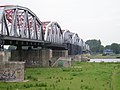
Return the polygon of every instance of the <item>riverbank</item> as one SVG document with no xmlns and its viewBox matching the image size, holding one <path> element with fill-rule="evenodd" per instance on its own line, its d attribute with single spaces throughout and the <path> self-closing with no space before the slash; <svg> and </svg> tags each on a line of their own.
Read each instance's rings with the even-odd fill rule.
<svg viewBox="0 0 120 90">
<path fill-rule="evenodd" d="M 120 59 L 90 59 L 89 63 L 90 62 L 120 62 Z"/>
<path fill-rule="evenodd" d="M 120 63 L 105 63 L 103 62 L 99 63 L 81 62 L 75 62 L 72 67 L 66 68 L 26 68 L 25 80 L 28 82 L 10 83 L 6 82 L 0 82 L 0 89 L 3 90 L 120 90 L 120 85 L 119 87 L 120 79 Z"/>
<path fill-rule="evenodd" d="M 120 54 L 107 55 L 97 54 L 91 54 L 91 57 L 89 58 L 94 59 L 120 59 Z"/>
</svg>

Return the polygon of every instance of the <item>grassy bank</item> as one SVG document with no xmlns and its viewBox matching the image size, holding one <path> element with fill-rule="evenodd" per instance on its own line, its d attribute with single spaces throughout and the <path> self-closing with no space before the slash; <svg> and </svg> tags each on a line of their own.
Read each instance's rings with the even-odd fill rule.
<svg viewBox="0 0 120 90">
<path fill-rule="evenodd" d="M 4 82 L 0 82 L 0 90 L 120 90 L 120 85 L 119 87 L 120 81 L 120 63 L 102 63 L 104 62 L 98 63 L 90 63 L 76 62 L 72 67 L 68 68 L 27 68 L 26 71 L 25 79 L 29 81 L 25 82 L 13 83 Z"/>
<path fill-rule="evenodd" d="M 103 56 L 102 54 L 92 54 L 91 57 L 91 59 L 119 59 L 120 58 L 120 54 L 116 54 Z"/>
</svg>

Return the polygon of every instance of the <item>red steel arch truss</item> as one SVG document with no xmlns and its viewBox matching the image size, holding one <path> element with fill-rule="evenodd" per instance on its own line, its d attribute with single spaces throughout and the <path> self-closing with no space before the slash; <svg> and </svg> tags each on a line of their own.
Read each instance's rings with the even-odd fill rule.
<svg viewBox="0 0 120 90">
<path fill-rule="evenodd" d="M 0 9 L 0 13 L 1 11 L 0 16 L 1 21 L 0 24 L 1 28 L 0 30 L 0 34 L 3 35 L 11 36 L 16 37 L 25 38 L 39 40 L 44 40 L 43 37 L 42 23 L 41 22 L 38 18 L 32 11 L 27 8 L 19 6 L 1 6 Z"/>
</svg>

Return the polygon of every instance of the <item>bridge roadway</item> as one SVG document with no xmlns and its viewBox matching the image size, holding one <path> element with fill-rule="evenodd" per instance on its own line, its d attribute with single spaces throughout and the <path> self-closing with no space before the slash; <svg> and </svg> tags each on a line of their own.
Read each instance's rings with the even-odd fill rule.
<svg viewBox="0 0 120 90">
<path fill-rule="evenodd" d="M 33 46 L 35 48 L 40 47 L 53 49 L 62 50 L 68 49 L 67 48 L 66 44 L 62 44 L 52 43 L 47 41 L 41 40 L 28 39 L 24 38 L 14 37 L 4 35 L 0 35 L 1 44 L 1 50 L 5 50 L 4 49 L 2 46 L 3 44 L 3 46 L 6 45 L 13 45 L 18 47 L 27 46 Z"/>
</svg>

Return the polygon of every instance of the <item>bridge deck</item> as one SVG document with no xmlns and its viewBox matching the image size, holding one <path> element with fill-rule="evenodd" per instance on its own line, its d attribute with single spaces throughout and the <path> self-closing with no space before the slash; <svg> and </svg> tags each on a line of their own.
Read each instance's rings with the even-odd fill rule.
<svg viewBox="0 0 120 90">
<path fill-rule="evenodd" d="M 54 49 L 67 49 L 66 44 L 62 44 L 52 43 L 41 40 L 37 40 L 24 38 L 10 36 L 2 35 L 0 35 L 1 42 L 2 40 L 4 45 L 9 45 L 22 46 L 29 46 L 40 47 L 44 47 Z"/>
<path fill-rule="evenodd" d="M 43 44 L 44 42 L 45 41 L 31 39 L 23 38 L 10 36 L 1 35 L 0 37 L 2 38 L 0 38 L 4 43 L 4 45 L 15 45 L 16 46 L 21 45 L 25 46 L 38 45 L 38 46 Z"/>
<path fill-rule="evenodd" d="M 53 43 L 45 42 L 45 47 L 58 50 L 63 49 L 67 49 L 67 48 L 66 44 L 61 44 Z"/>
</svg>

